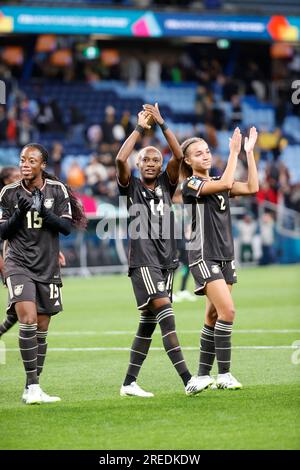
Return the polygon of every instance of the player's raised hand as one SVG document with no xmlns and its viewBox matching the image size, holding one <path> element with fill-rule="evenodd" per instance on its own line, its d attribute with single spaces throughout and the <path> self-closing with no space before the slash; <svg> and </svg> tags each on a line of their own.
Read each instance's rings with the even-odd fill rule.
<svg viewBox="0 0 300 470">
<path fill-rule="evenodd" d="M 44 196 L 42 192 L 41 192 L 39 188 L 35 188 L 33 192 L 32 193 L 33 202 L 32 204 L 32 208 L 36 210 L 39 214 L 41 214 L 43 210 Z"/>
<path fill-rule="evenodd" d="M 162 125 L 164 122 L 164 120 L 162 116 L 161 115 L 157 101 L 154 106 L 150 104 L 144 104 L 143 107 L 146 112 L 153 118 L 154 122 L 158 124 L 158 125 Z"/>
<path fill-rule="evenodd" d="M 145 129 L 150 129 L 151 127 L 148 122 L 149 118 L 149 113 L 145 111 L 142 111 L 138 113 L 138 120 L 137 124 Z"/>
<path fill-rule="evenodd" d="M 25 215 L 32 207 L 32 201 L 31 201 L 26 197 L 22 196 L 19 192 L 17 195 L 18 204 L 18 208 L 21 214 L 21 215 Z"/>
<path fill-rule="evenodd" d="M 241 149 L 242 136 L 239 128 L 237 127 L 234 131 L 233 135 L 232 136 L 229 140 L 229 148 L 231 153 L 234 153 L 238 155 L 240 153 Z"/>
<path fill-rule="evenodd" d="M 247 137 L 245 137 L 244 145 L 244 149 L 246 153 L 248 153 L 253 152 L 257 138 L 258 134 L 256 129 L 253 125 L 253 127 L 251 127 L 249 134 L 249 138 Z"/>
</svg>

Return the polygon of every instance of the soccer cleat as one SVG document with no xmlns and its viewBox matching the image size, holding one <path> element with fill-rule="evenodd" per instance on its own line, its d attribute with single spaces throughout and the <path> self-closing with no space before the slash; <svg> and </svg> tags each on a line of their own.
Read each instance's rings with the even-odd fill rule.
<svg viewBox="0 0 300 470">
<path fill-rule="evenodd" d="M 26 402 L 28 394 L 28 387 L 25 387 L 21 398 L 23 402 Z"/>
<path fill-rule="evenodd" d="M 24 391 L 22 398 L 25 396 L 25 404 L 29 405 L 34 404 L 39 404 L 42 402 L 41 395 L 41 390 L 39 385 L 37 384 L 31 384 L 33 385 L 29 385 L 27 391 L 27 396 Z"/>
<path fill-rule="evenodd" d="M 147 397 L 152 397 L 154 396 L 153 393 L 144 391 L 135 381 L 128 385 L 127 386 L 123 385 L 121 386 L 120 393 L 121 396 L 135 396 L 149 398 Z"/>
<path fill-rule="evenodd" d="M 209 376 L 192 376 L 185 387 L 185 391 L 186 395 L 196 395 L 203 391 L 205 389 L 209 387 L 209 385 L 213 383 L 215 381 Z M 203 377 L 207 378 L 204 381 Z"/>
<path fill-rule="evenodd" d="M 233 375 L 229 372 L 228 373 L 222 374 L 218 374 L 216 382 L 216 385 L 218 389 L 228 389 L 233 390 L 240 389 L 242 388 L 242 384 L 237 381 Z"/>
<path fill-rule="evenodd" d="M 196 296 L 192 294 L 187 290 L 182 290 L 184 291 L 181 291 L 177 294 L 180 294 L 180 298 L 183 300 L 192 301 L 190 302 L 195 302 L 197 300 Z"/>
<path fill-rule="evenodd" d="M 197 300 L 195 296 L 188 291 L 186 290 L 182 291 L 179 291 L 175 294 L 173 294 L 173 302 L 181 302 L 185 300 L 194 302 Z"/>
<path fill-rule="evenodd" d="M 47 394 L 40 388 L 41 396 L 41 402 L 44 403 L 52 403 L 61 401 L 61 398 L 57 396 L 50 396 Z"/>
<path fill-rule="evenodd" d="M 52 403 L 56 402 L 61 401 L 61 398 L 56 396 L 50 396 L 43 391 L 39 385 L 40 399 L 40 403 Z M 27 403 L 28 392 L 28 388 L 25 388 L 22 395 L 22 401 L 26 403 Z"/>
<path fill-rule="evenodd" d="M 205 375 L 203 376 L 198 376 L 198 380 L 200 384 L 201 384 L 203 388 L 201 389 L 204 390 L 210 388 L 215 384 L 215 382 L 214 378 L 209 375 Z"/>
</svg>

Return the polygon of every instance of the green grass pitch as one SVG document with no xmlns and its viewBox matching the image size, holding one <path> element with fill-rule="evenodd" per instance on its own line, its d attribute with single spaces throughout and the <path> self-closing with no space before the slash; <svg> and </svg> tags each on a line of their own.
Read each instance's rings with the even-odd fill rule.
<svg viewBox="0 0 300 470">
<path fill-rule="evenodd" d="M 53 319 L 49 336 L 49 351 L 41 383 L 46 392 L 62 396 L 62 402 L 50 405 L 25 406 L 20 399 L 24 383 L 24 373 L 17 346 L 17 327 L 3 338 L 7 349 L 6 364 L 0 365 L 1 386 L 0 391 L 0 449 L 200 449 L 300 449 L 299 413 L 300 407 L 300 353 L 291 347 L 294 341 L 300 340 L 300 270 L 299 266 L 277 266 L 239 270 L 239 283 L 233 288 L 237 314 L 233 343 L 232 371 L 245 387 L 240 391 L 208 390 L 196 397 L 186 397 L 182 384 L 163 350 L 159 333 L 155 333 L 151 351 L 140 374 L 139 383 L 147 390 L 154 392 L 155 397 L 151 399 L 123 398 L 119 397 L 119 389 L 126 370 L 129 354 L 128 350 L 113 348 L 129 348 L 137 325 L 138 317 L 130 281 L 126 276 L 79 278 L 65 278 L 63 294 L 65 311 Z M 197 371 L 199 335 L 203 322 L 204 300 L 200 297 L 197 302 L 174 304 L 178 333 L 188 365 L 193 373 Z M 4 311 L 6 292 L 2 289 L 1 306 Z M 179 283 L 177 274 L 175 290 Z M 193 288 L 191 278 L 188 287 Z"/>
</svg>

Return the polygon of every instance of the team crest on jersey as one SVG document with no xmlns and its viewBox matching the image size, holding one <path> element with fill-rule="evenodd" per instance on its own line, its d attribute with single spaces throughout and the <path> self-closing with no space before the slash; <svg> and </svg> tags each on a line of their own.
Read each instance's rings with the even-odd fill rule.
<svg viewBox="0 0 300 470">
<path fill-rule="evenodd" d="M 162 281 L 161 281 L 157 283 L 157 288 L 159 292 L 163 292 L 165 289 L 165 283 Z"/>
<path fill-rule="evenodd" d="M 16 285 L 14 289 L 14 292 L 15 296 L 19 296 L 21 295 L 23 291 L 24 285 Z"/>
<path fill-rule="evenodd" d="M 52 208 L 54 201 L 53 197 L 52 199 L 45 199 L 44 204 L 44 206 L 48 209 Z"/>
<path fill-rule="evenodd" d="M 220 270 L 219 266 L 217 265 L 212 265 L 211 269 L 214 274 L 218 274 Z"/>
<path fill-rule="evenodd" d="M 188 182 L 187 186 L 192 189 L 197 190 L 198 190 L 201 184 L 201 181 L 196 178 L 192 177 Z"/>
<path fill-rule="evenodd" d="M 158 197 L 162 197 L 163 193 L 161 186 L 157 186 L 155 189 L 155 195 Z"/>
</svg>

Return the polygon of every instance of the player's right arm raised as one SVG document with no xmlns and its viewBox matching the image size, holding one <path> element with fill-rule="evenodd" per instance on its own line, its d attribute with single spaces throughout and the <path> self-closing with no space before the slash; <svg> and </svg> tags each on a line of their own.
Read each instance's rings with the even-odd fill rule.
<svg viewBox="0 0 300 470">
<path fill-rule="evenodd" d="M 241 150 L 241 146 L 242 136 L 239 128 L 236 128 L 229 143 L 229 147 L 230 151 L 228 161 L 224 172 L 220 180 L 212 181 L 207 181 L 203 186 L 201 190 L 201 195 L 213 194 L 222 191 L 231 190 L 234 182 L 234 175 L 236 168 L 238 156 Z"/>
<path fill-rule="evenodd" d="M 147 121 L 148 115 L 145 111 L 141 111 L 138 115 L 138 119 L 137 126 L 134 130 L 129 136 L 123 144 L 118 153 L 116 158 L 117 176 L 119 181 L 122 186 L 127 186 L 129 182 L 131 171 L 128 163 L 128 159 L 134 149 L 135 145 L 138 140 L 144 129 L 148 129 L 151 127 Z"/>
</svg>

